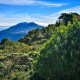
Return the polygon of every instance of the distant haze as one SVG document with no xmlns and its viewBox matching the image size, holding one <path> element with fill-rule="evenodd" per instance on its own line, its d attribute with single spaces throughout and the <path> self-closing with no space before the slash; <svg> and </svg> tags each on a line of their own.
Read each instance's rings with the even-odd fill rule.
<svg viewBox="0 0 80 80">
<path fill-rule="evenodd" d="M 10 28 L 8 26 L 4 27 L 6 26 L 0 26 L 0 31 L 5 29 Z"/>
</svg>

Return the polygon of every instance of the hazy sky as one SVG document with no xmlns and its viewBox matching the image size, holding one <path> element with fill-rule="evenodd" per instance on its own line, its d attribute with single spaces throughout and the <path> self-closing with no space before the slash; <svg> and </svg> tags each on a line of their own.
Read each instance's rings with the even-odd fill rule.
<svg viewBox="0 0 80 80">
<path fill-rule="evenodd" d="M 80 0 L 0 0 L 0 26 L 11 26 L 21 22 L 35 22 L 42 25 L 46 25 L 50 24 L 55 23 L 55 22 L 60 14 L 64 12 L 68 12 L 66 13 L 72 12 L 76 12 L 80 14 Z"/>
</svg>

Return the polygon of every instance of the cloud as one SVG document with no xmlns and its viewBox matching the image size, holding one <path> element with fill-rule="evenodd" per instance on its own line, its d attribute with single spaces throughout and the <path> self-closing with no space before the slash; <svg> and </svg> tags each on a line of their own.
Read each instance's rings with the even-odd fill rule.
<svg viewBox="0 0 80 80">
<path fill-rule="evenodd" d="M 0 0 L 0 4 L 4 4 L 13 5 L 23 5 L 28 4 L 26 5 L 31 4 L 32 4 L 36 1 L 34 0 Z"/>
<path fill-rule="evenodd" d="M 47 6 L 58 7 L 63 6 L 68 4 L 65 3 L 52 3 L 39 1 L 36 1 L 36 3 L 42 5 Z"/>
<path fill-rule="evenodd" d="M 63 6 L 68 4 L 64 3 L 51 3 L 43 1 L 33 0 L 0 0 L 0 4 L 15 5 L 36 5 L 40 6 L 38 5 L 45 6 L 58 7 Z"/>
<path fill-rule="evenodd" d="M 79 14 L 80 14 L 80 6 L 78 6 L 64 10 L 60 11 L 60 13 L 67 12 L 65 13 L 75 12 Z"/>
<path fill-rule="evenodd" d="M 0 26 L 11 26 L 21 22 L 33 22 L 37 23 L 41 25 L 47 26 L 48 24 L 52 24 L 56 22 L 57 18 L 59 17 L 61 13 L 66 13 L 75 12 L 80 14 L 80 6 L 78 6 L 71 8 L 62 10 L 56 13 L 54 13 L 50 15 L 45 16 L 39 15 L 39 17 L 36 13 L 37 16 L 33 16 L 33 14 L 31 15 L 27 13 L 22 14 L 18 14 L 14 15 L 7 14 L 3 13 L 5 14 L 0 14 Z"/>
<path fill-rule="evenodd" d="M 48 23 L 53 24 L 51 23 L 55 23 L 59 16 L 63 13 L 71 13 L 71 12 L 80 14 L 80 6 L 75 6 L 77 7 L 74 7 L 67 9 L 62 10 L 56 13 L 50 14 L 52 15 L 45 16 L 45 20 L 46 19 Z"/>
<path fill-rule="evenodd" d="M 26 13 L 22 14 L 18 14 L 12 15 L 8 14 L 10 15 L 6 14 L 0 14 L 0 26 L 12 26 L 18 23 L 23 22 L 33 22 L 37 23 L 41 25 L 45 25 L 44 26 L 48 25 L 48 23 L 46 23 L 44 18 L 42 17 L 44 16 L 38 17 L 34 17 L 33 15 L 33 17 L 30 15 Z"/>
</svg>

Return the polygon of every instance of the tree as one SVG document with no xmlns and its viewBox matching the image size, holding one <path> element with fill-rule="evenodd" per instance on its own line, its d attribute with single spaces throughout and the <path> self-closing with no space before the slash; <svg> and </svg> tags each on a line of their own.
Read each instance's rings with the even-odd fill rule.
<svg viewBox="0 0 80 80">
<path fill-rule="evenodd" d="M 70 23 L 73 24 L 73 17 L 72 13 L 68 14 L 66 13 L 62 13 L 60 17 L 59 18 L 60 21 L 64 21 L 66 27 L 68 23 L 68 21 L 72 22 Z"/>
<path fill-rule="evenodd" d="M 31 43 L 36 43 L 37 45 L 37 42 L 42 41 L 39 43 L 43 43 L 43 39 L 46 40 L 48 40 L 51 36 L 53 32 L 53 30 L 54 30 L 56 26 L 53 24 L 51 24 L 46 27 L 41 29 L 37 29 L 29 31 L 27 35 L 25 35 L 25 37 L 18 40 L 18 42 L 20 42 L 25 43 L 29 45 L 34 45 Z"/>
<path fill-rule="evenodd" d="M 24 39 L 22 38 L 17 41 L 23 43 L 24 43 Z"/>
<path fill-rule="evenodd" d="M 10 41 L 6 38 L 4 38 L 1 42 L 0 44 L 2 45 L 3 44 L 8 44 L 9 42 Z"/>
<path fill-rule="evenodd" d="M 36 63 L 36 72 L 42 77 L 47 79 L 45 80 L 54 80 L 52 79 L 57 80 L 80 80 L 80 22 L 77 22 L 79 23 L 70 26 L 70 24 L 68 27 L 62 26 L 56 29 L 55 30 L 52 37 L 51 38 L 43 47 L 40 53 L 41 53 L 40 57 L 39 57 L 37 62 Z"/>
</svg>

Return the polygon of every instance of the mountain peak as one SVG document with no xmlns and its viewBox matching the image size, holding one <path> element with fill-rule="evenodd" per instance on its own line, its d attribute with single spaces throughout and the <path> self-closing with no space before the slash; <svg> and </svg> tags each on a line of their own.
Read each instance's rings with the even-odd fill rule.
<svg viewBox="0 0 80 80">
<path fill-rule="evenodd" d="M 28 24 L 36 24 L 37 26 L 37 24 L 33 22 L 29 22 Z"/>
<path fill-rule="evenodd" d="M 25 22 L 22 22 L 17 24 L 15 25 L 27 25 L 29 23 Z"/>
<path fill-rule="evenodd" d="M 27 26 L 25 25 L 30 26 L 39 26 L 39 25 L 33 22 L 20 22 L 22 23 L 18 23 L 18 24 L 14 26 Z"/>
<path fill-rule="evenodd" d="M 0 38 L 0 42 L 3 38 L 8 38 L 9 40 L 16 41 L 21 38 L 25 36 L 30 30 L 33 30 L 39 28 L 40 29 L 44 27 L 45 26 L 41 26 L 33 22 L 28 22 L 30 23 L 24 22 L 20 22 L 22 23 L 18 23 L 17 25 L 12 26 L 9 28 L 2 31 L 0 31 L 0 35 L 4 35 Z"/>
</svg>

